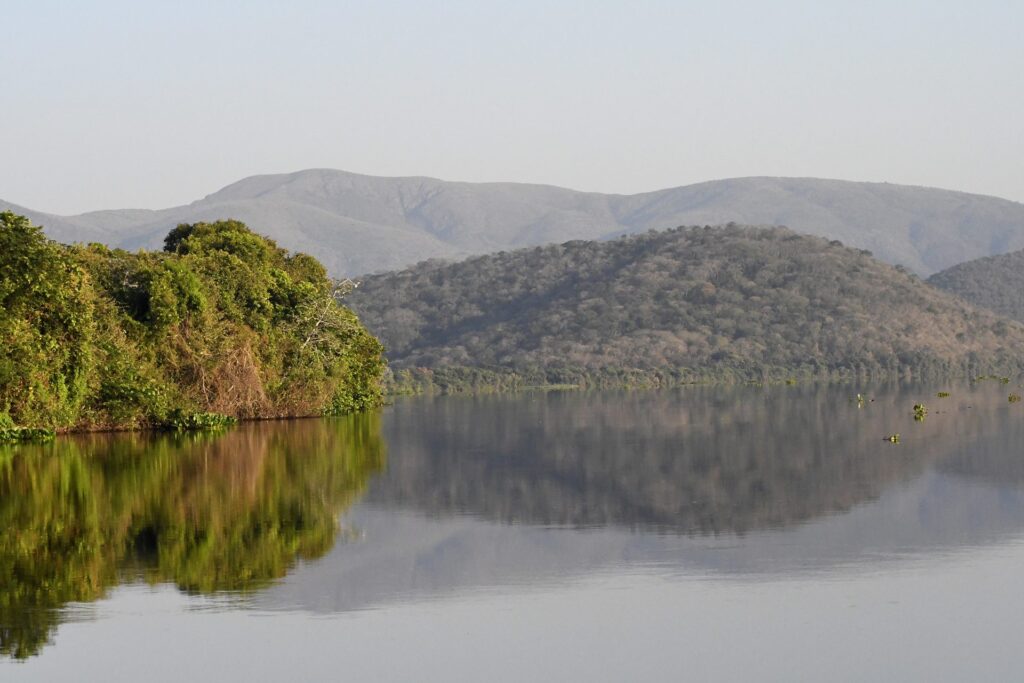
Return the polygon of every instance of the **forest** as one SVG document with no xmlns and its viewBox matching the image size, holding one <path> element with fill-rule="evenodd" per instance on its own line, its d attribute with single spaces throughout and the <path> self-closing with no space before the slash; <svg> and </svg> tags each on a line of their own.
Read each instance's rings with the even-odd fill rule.
<svg viewBox="0 0 1024 683">
<path fill-rule="evenodd" d="M 558 384 L 585 386 L 666 385 L 702 381 L 755 381 L 844 376 L 897 376 L 1019 370 L 1024 356 L 1024 327 L 930 287 L 913 274 L 878 261 L 867 251 L 848 248 L 837 241 L 797 234 L 787 229 L 730 225 L 722 227 L 690 227 L 630 236 L 607 242 L 575 241 L 472 258 L 461 262 L 426 261 L 403 271 L 367 276 L 347 302 L 384 343 L 396 390 L 508 388 Z"/>
<path fill-rule="evenodd" d="M 200 427 L 244 419 L 345 413 L 378 404 L 384 364 L 379 343 L 339 301 L 349 286 L 329 280 L 323 267 L 308 255 L 290 254 L 235 220 L 180 225 L 167 235 L 164 251 L 131 253 L 97 244 L 65 246 L 45 238 L 40 228 L 10 211 L 0 213 L 0 370 L 0 438 L 10 440 L 61 431 Z"/>
<path fill-rule="evenodd" d="M 1024 323 L 1024 249 L 1014 252 L 974 260 L 959 264 L 935 274 L 927 280 L 930 284 L 957 295 L 973 304 L 990 309 L 1000 314 Z"/>
</svg>

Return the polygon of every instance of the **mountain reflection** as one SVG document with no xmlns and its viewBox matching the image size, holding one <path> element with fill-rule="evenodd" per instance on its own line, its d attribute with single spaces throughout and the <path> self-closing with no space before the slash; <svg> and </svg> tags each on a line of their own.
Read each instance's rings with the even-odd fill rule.
<svg viewBox="0 0 1024 683">
<path fill-rule="evenodd" d="M 949 399 L 935 397 L 937 388 L 875 387 L 860 405 L 851 386 L 691 388 L 676 392 L 568 393 L 403 399 L 379 415 L 246 425 L 219 435 L 180 436 L 112 435 L 60 439 L 49 445 L 0 448 L 0 653 L 22 659 L 38 652 L 77 603 L 95 601 L 120 582 L 172 583 L 186 592 L 249 591 L 275 584 L 247 598 L 247 605 L 331 613 L 488 586 L 523 585 L 615 567 L 656 566 L 736 575 L 754 575 L 842 566 L 910 553 L 939 554 L 1012 537 L 1024 530 L 1024 468 L 1020 457 L 1024 436 L 1024 407 L 1009 403 L 1002 384 L 952 387 Z M 332 550 L 340 514 L 361 540 Z M 924 421 L 914 421 L 912 405 L 924 401 L 930 410 Z M 899 445 L 882 438 L 899 431 Z M 323 558 L 296 568 L 297 559 Z"/>
<path fill-rule="evenodd" d="M 862 571 L 875 572 L 905 562 L 941 565 L 949 556 L 1014 542 L 1024 530 L 1024 490 L 1020 455 L 1024 437 L 1024 412 L 1019 404 L 1007 404 L 1007 388 L 991 382 L 972 387 L 875 386 L 867 390 L 849 386 L 693 388 L 671 392 L 528 394 L 513 396 L 420 398 L 399 402 L 386 412 L 382 431 L 388 443 L 388 472 L 372 480 L 365 497 L 344 516 L 360 532 L 361 539 L 300 568 L 253 600 L 258 608 L 330 614 L 490 592 L 520 591 L 598 575 L 651 572 L 664 577 L 706 576 L 758 581 L 820 573 L 843 576 Z M 915 421 L 912 406 L 923 401 L 929 409 L 925 421 Z M 882 437 L 901 432 L 899 445 Z M 952 397 L 939 399 L 938 390 L 951 391 Z M 860 407 L 856 392 L 868 394 Z"/>
<path fill-rule="evenodd" d="M 980 444 L 1019 469 L 1020 422 L 1007 422 L 1006 393 L 996 386 L 965 387 L 940 402 L 933 391 L 877 386 L 861 407 L 854 401 L 858 390 L 848 386 L 766 388 L 688 388 L 671 396 L 657 392 L 536 395 L 530 399 L 499 397 L 407 401 L 394 406 L 385 431 L 391 450 L 388 476 L 373 482 L 367 501 L 416 509 L 430 515 L 467 514 L 504 523 L 577 527 L 618 526 L 691 535 L 744 534 L 754 530 L 789 526 L 872 501 L 894 483 L 911 479 L 937 460 L 956 457 L 979 469 L 976 446 Z M 913 420 L 912 405 L 926 400 L 933 412 L 921 423 Z M 883 437 L 900 431 L 904 435 L 900 444 L 887 443 Z"/>
<path fill-rule="evenodd" d="M 248 591 L 283 576 L 298 559 L 318 558 L 333 546 L 339 513 L 358 498 L 371 475 L 384 468 L 385 452 L 376 415 L 361 415 L 342 419 L 296 421 L 287 425 L 251 424 L 220 435 L 102 435 L 59 439 L 50 445 L 0 448 L 0 649 L 0 653 L 22 659 L 38 652 L 61 620 L 61 608 L 70 603 L 97 600 L 110 587 L 141 576 L 150 583 L 171 582 L 188 592 Z"/>
</svg>

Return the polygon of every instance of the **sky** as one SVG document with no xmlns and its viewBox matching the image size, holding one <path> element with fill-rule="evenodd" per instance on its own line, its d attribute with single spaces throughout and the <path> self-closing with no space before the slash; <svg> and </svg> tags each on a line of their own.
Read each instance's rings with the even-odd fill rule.
<svg viewBox="0 0 1024 683">
<path fill-rule="evenodd" d="M 590 191 L 632 193 L 727 177 L 761 175 L 808 176 L 927 185 L 1024 200 L 1024 3 L 1017 0 L 807 2 L 799 1 L 630 2 L 342 1 L 181 0 L 176 2 L 0 0 L 5 35 L 0 42 L 0 198 L 35 210 L 64 214 L 107 208 L 160 208 L 191 202 L 245 176 L 323 167 L 386 176 L 426 175 L 450 180 L 546 183 Z"/>
</svg>

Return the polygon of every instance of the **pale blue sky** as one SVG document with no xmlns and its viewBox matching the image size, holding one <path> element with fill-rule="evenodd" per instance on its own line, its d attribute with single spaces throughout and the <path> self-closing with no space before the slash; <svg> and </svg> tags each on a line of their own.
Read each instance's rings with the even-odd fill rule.
<svg viewBox="0 0 1024 683">
<path fill-rule="evenodd" d="M 428 175 L 453 180 L 543 182 L 587 190 L 630 193 L 724 177 L 754 175 L 816 176 L 929 185 L 1024 199 L 1024 2 L 799 2 L 359 2 L 161 2 L 0 0 L 0 198 L 39 210 L 64 213 L 103 208 L 158 208 L 191 201 L 247 175 L 326 167 L 378 175 Z"/>
</svg>

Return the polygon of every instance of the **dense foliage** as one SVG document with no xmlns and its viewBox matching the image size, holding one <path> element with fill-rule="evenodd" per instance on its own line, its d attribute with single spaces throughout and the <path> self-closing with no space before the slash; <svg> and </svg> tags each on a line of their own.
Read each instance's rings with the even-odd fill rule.
<svg viewBox="0 0 1024 683">
<path fill-rule="evenodd" d="M 1024 357 L 1024 326 L 974 308 L 921 282 L 916 276 L 877 261 L 866 252 L 843 247 L 839 242 L 799 235 L 782 228 L 751 228 L 732 225 L 721 228 L 683 228 L 602 242 L 577 241 L 474 258 L 459 263 L 425 262 L 404 271 L 367 277 L 349 303 L 384 344 L 400 385 L 480 386 L 538 384 L 668 384 L 705 379 L 760 379 L 844 373 L 879 375 L 982 370 L 985 366 L 1019 368 Z"/>
<path fill-rule="evenodd" d="M 0 655 L 24 658 L 38 653 L 62 618 L 62 609 L 68 602 L 88 602 L 101 598 L 112 585 L 141 578 L 152 583 L 172 582 L 187 592 L 250 591 L 284 575 L 297 559 L 321 557 L 333 544 L 338 531 L 337 516 L 361 494 L 371 476 L 383 468 L 386 456 L 376 414 L 368 413 L 327 420 L 304 420 L 284 431 L 258 423 L 223 434 L 93 435 L 59 439 L 47 445 L 0 446 L 0 627 Z"/>
<path fill-rule="evenodd" d="M 931 276 L 928 281 L 932 285 L 957 295 L 973 304 L 987 308 L 1007 317 L 1024 322 L 1024 249 L 1011 253 L 974 260 L 959 264 Z"/>
<path fill-rule="evenodd" d="M 14 425 L 63 430 L 157 426 L 183 427 L 222 422 L 215 415 L 249 418 L 347 412 L 372 405 L 379 399 L 379 379 L 383 371 L 380 345 L 338 300 L 348 289 L 329 280 L 321 264 L 304 254 L 290 254 L 235 221 L 181 225 L 167 236 L 165 252 L 124 252 L 95 244 L 66 246 L 50 241 L 26 219 L 5 211 L 0 217 L 0 421 Z"/>
</svg>

